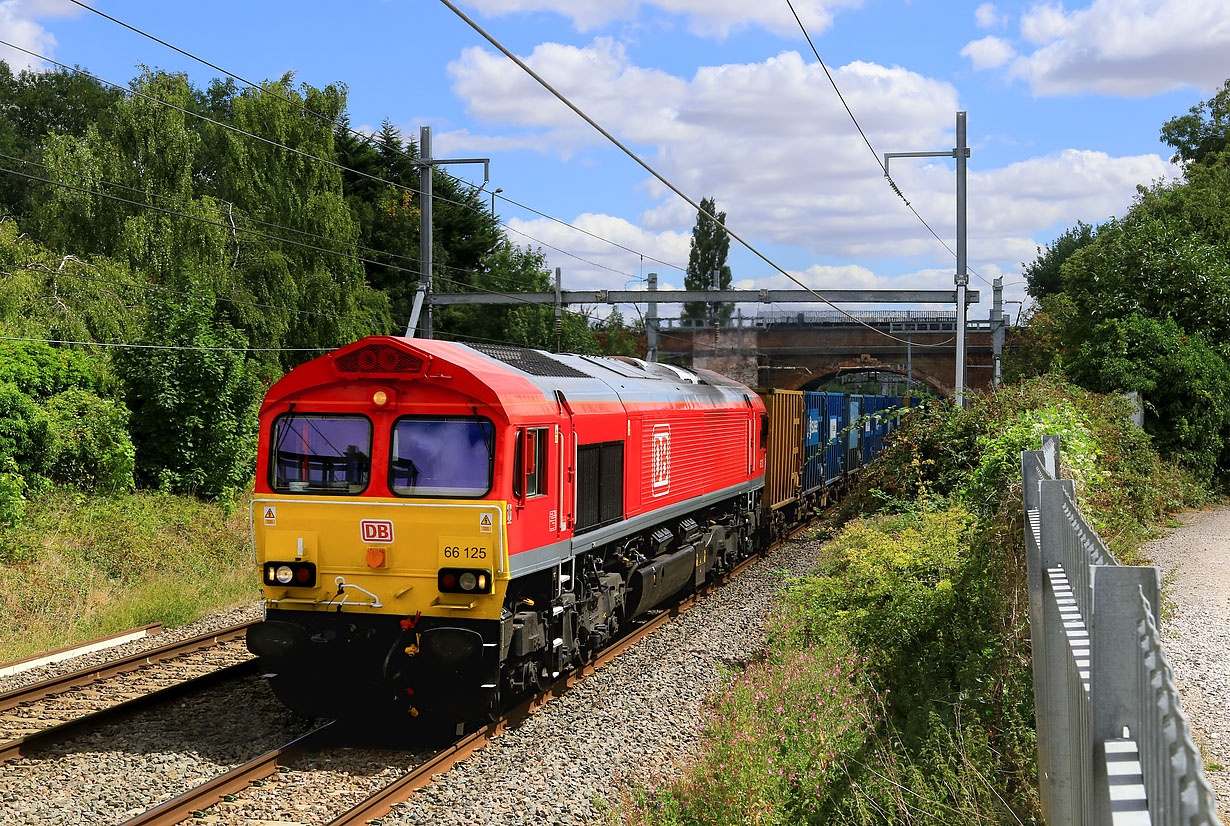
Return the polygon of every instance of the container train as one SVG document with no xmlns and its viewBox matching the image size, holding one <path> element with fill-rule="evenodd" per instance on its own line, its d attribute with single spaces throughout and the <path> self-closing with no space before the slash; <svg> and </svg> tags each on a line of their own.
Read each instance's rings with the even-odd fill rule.
<svg viewBox="0 0 1230 826">
<path fill-rule="evenodd" d="M 265 619 L 248 630 L 248 648 L 261 658 L 274 692 L 289 707 L 313 717 L 429 721 L 457 727 L 498 712 L 502 702 L 545 685 L 604 646 L 626 621 L 720 574 L 804 518 L 874 454 L 902 408 L 902 398 L 772 390 L 759 393 L 715 373 L 629 359 L 553 354 L 522 348 L 372 336 L 303 364 L 272 386 L 260 410 L 260 438 L 251 530 L 265 599 Z"/>
</svg>

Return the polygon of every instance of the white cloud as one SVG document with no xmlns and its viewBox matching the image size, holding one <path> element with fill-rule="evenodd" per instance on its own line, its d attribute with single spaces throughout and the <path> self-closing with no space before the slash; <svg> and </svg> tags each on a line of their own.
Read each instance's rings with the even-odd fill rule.
<svg viewBox="0 0 1230 826">
<path fill-rule="evenodd" d="M 970 59 L 975 70 L 981 70 L 997 68 L 1003 65 L 1017 55 L 1007 40 L 993 36 L 988 36 L 968 43 L 959 54 Z"/>
<path fill-rule="evenodd" d="M 637 20 L 644 8 L 652 8 L 686 18 L 689 31 L 698 36 L 724 38 L 734 31 L 750 27 L 761 27 L 778 34 L 795 35 L 799 33 L 798 25 L 785 3 L 738 0 L 469 0 L 468 4 L 486 14 L 494 16 L 521 12 L 554 12 L 570 19 L 580 31 L 589 31 L 617 21 Z M 812 37 L 820 34 L 832 25 L 834 10 L 861 6 L 862 0 L 796 0 L 794 6 Z"/>
<path fill-rule="evenodd" d="M 1034 6 L 1022 16 L 1020 23 L 1021 33 L 1026 40 L 1036 45 L 1040 45 L 1064 36 L 1070 31 L 1070 23 L 1061 3 L 1042 3 Z"/>
<path fill-rule="evenodd" d="M 680 124 L 673 109 L 686 88 L 686 82 L 657 69 L 644 69 L 630 64 L 623 46 L 609 38 L 599 38 L 585 48 L 549 43 L 540 45 L 525 59 L 527 64 L 599 122 L 627 124 L 622 137 L 635 142 L 688 137 L 683 133 L 666 134 L 663 127 Z M 460 59 L 448 65 L 455 92 L 466 100 L 471 113 L 484 120 L 550 130 L 551 144 L 567 156 L 579 147 L 602 139 L 585 123 L 502 55 L 475 47 L 464 50 Z M 488 149 L 476 142 L 464 142 L 460 134 L 449 135 L 450 145 Z"/>
<path fill-rule="evenodd" d="M 30 51 L 50 57 L 57 43 L 55 37 L 32 18 L 38 17 L 63 16 L 71 13 L 64 7 L 72 5 L 59 0 L 0 0 L 0 30 L 3 34 L 4 39 Z M 5 46 L 0 46 L 0 60 L 5 60 L 14 71 L 28 68 L 37 70 L 45 67 L 43 62 L 27 54 Z"/>
<path fill-rule="evenodd" d="M 1003 25 L 1004 20 L 993 3 L 985 2 L 978 6 L 975 11 L 975 17 L 976 23 L 979 28 L 991 28 Z"/>
<path fill-rule="evenodd" d="M 542 45 L 532 54 L 549 81 L 559 81 L 575 103 L 640 151 L 642 156 L 691 197 L 714 195 L 732 230 L 770 252 L 782 248 L 806 249 L 821 263 L 899 260 L 918 273 L 947 272 L 938 282 L 911 285 L 938 289 L 951 284 L 953 260 L 889 188 L 819 66 L 790 51 L 756 63 L 702 67 L 689 79 L 637 67 L 614 41 L 599 38 L 585 48 Z M 980 168 L 977 150 L 970 164 L 969 260 L 985 275 L 1026 262 L 1053 227 L 1125 213 L 1139 184 L 1178 173 L 1157 154 L 1115 158 L 1100 152 L 1069 150 L 996 169 Z M 519 132 L 529 133 L 539 151 L 565 154 L 590 146 L 598 163 L 623 165 L 651 205 L 632 223 L 608 216 L 583 216 L 603 229 L 594 231 L 669 261 L 685 263 L 695 210 L 605 145 L 605 141 L 563 107 L 520 80 L 490 54 L 471 49 L 451 67 L 456 89 L 472 111 L 520 141 Z M 942 149 L 953 146 L 953 113 L 960 105 L 951 84 L 895 67 L 857 61 L 832 71 L 877 152 Z M 950 161 L 895 160 L 892 173 L 918 211 L 951 246 L 955 235 L 954 177 Z M 637 258 L 555 225 L 513 224 L 548 243 L 626 273 L 640 273 Z M 619 275 L 546 251 L 552 265 L 564 267 L 566 282 L 609 288 L 623 286 Z M 767 286 L 773 271 L 731 245 L 736 278 Z M 863 269 L 811 271 L 822 283 L 889 283 Z M 456 133 L 452 152 L 475 148 L 481 136 Z M 663 286 L 682 276 L 648 263 L 663 276 Z M 586 83 L 577 78 L 581 66 L 590 68 Z"/>
<path fill-rule="evenodd" d="M 592 236 L 542 217 L 529 220 L 512 217 L 507 219 L 511 239 L 522 247 L 542 247 L 551 267 L 561 267 L 562 272 L 565 289 L 642 289 L 644 273 L 659 272 L 663 290 L 669 282 L 682 287 L 683 272 L 659 262 L 686 268 L 691 238 L 690 231 L 650 231 L 620 218 L 598 213 L 584 213 L 569 222 Z M 627 249 L 633 249 L 650 257 L 643 260 Z M 511 212 L 516 209 L 510 206 L 502 212 Z M 625 249 L 599 239 L 607 239 Z"/>
<path fill-rule="evenodd" d="M 1225 0 L 1194 2 L 1187 0 L 1095 0 L 1089 6 L 1068 12 L 1059 4 L 1036 5 L 1021 17 L 1021 35 L 1039 48 L 1013 62 L 1011 73 L 1026 80 L 1036 95 L 1095 93 L 1144 97 L 1191 85 L 1208 91 L 1225 79 L 1227 72 L 1226 56 L 1230 51 L 1230 8 Z"/>
</svg>

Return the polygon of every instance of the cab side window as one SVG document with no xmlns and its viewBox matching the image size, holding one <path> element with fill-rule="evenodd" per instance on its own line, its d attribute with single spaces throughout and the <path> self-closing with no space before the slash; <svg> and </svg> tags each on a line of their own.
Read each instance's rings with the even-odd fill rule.
<svg viewBox="0 0 1230 826">
<path fill-rule="evenodd" d="M 546 428 L 531 428 L 525 431 L 525 497 L 539 497 L 546 494 Z"/>
<path fill-rule="evenodd" d="M 549 427 L 536 427 L 520 431 L 515 468 L 515 492 L 519 498 L 524 490 L 524 497 L 542 496 L 547 493 L 547 453 Z"/>
</svg>

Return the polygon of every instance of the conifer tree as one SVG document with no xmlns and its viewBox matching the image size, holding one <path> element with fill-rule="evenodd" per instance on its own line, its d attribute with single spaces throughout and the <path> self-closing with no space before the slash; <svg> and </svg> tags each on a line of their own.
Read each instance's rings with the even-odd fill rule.
<svg viewBox="0 0 1230 826">
<path fill-rule="evenodd" d="M 687 290 L 708 290 L 712 284 L 712 273 L 716 270 L 720 271 L 719 285 L 722 290 L 729 289 L 732 281 L 732 273 L 726 262 L 730 241 L 729 236 L 718 224 L 725 225 L 726 213 L 716 211 L 715 198 L 703 198 L 692 235 L 689 259 L 684 285 Z M 684 304 L 682 316 L 689 324 L 711 326 L 715 323 L 712 304 L 705 302 L 689 302 Z M 721 304 L 719 308 L 719 322 L 724 323 L 728 322 L 733 311 L 733 304 Z M 705 215 L 706 212 L 716 218 L 716 222 Z"/>
</svg>

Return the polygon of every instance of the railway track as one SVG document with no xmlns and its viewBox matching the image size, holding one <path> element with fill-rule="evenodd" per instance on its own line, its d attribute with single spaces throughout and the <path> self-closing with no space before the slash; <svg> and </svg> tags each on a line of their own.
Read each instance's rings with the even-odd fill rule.
<svg viewBox="0 0 1230 826">
<path fill-rule="evenodd" d="M 30 754 L 145 707 L 223 681 L 254 673 L 258 663 L 246 650 L 242 639 L 250 621 L 173 643 L 32 684 L 0 694 L 0 763 Z"/>
<path fill-rule="evenodd" d="M 514 728 L 536 711 L 589 677 L 625 651 L 697 604 L 706 596 L 762 559 L 765 555 L 756 555 L 745 560 L 720 580 L 708 585 L 642 623 L 582 667 L 567 674 L 486 726 L 461 738 L 421 760 L 408 771 L 328 822 L 330 826 L 356 826 L 381 818 L 414 793 L 430 784 L 433 779 L 480 750 L 510 728 Z M 210 817 L 205 810 L 222 801 L 233 801 L 237 795 L 286 769 L 312 751 L 328 747 L 334 724 L 330 723 L 312 731 L 290 743 L 261 755 L 185 793 L 125 822 L 122 826 L 173 826 L 191 817 L 202 823 L 223 819 Z M 794 530 L 786 539 L 793 539 L 811 526 L 807 525 Z"/>
</svg>

